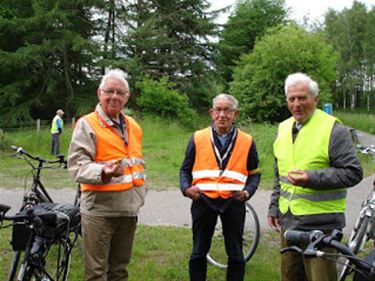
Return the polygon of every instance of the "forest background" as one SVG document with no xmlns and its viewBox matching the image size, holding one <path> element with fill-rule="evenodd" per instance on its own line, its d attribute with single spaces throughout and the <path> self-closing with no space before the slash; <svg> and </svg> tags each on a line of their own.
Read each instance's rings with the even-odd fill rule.
<svg viewBox="0 0 375 281">
<path fill-rule="evenodd" d="M 127 73 L 132 95 L 129 107 L 138 114 L 179 120 L 183 124 L 193 128 L 198 125 L 199 115 L 210 107 L 212 97 L 221 92 L 228 92 L 239 99 L 243 120 L 258 122 L 277 123 L 288 116 L 283 89 L 283 83 L 287 75 L 294 72 L 305 72 L 312 76 L 320 86 L 321 107 L 327 102 L 333 104 L 334 109 L 355 110 L 374 112 L 375 94 L 375 6 L 369 7 L 358 1 L 353 2 L 352 7 L 339 11 L 330 9 L 326 12 L 323 23 L 312 23 L 298 24 L 289 18 L 290 11 L 283 0 L 238 0 L 227 21 L 223 24 L 216 23 L 215 19 L 228 9 L 210 10 L 210 1 L 200 0 L 11 0 L 0 2 L 0 129 L 14 128 L 36 119 L 51 120 L 58 108 L 64 108 L 67 120 L 91 112 L 97 102 L 95 93 L 100 78 L 107 68 L 121 68 Z"/>
</svg>

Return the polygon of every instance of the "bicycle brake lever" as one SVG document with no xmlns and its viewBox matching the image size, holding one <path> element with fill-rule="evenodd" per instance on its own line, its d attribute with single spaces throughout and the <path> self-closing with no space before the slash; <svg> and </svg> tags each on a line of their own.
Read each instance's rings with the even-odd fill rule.
<svg viewBox="0 0 375 281">
<path fill-rule="evenodd" d="M 294 245 L 293 246 L 287 247 L 280 250 L 281 255 L 282 254 L 290 251 L 298 252 L 297 253 L 301 254 L 303 253 L 302 249 L 301 249 L 298 247 Z"/>
</svg>

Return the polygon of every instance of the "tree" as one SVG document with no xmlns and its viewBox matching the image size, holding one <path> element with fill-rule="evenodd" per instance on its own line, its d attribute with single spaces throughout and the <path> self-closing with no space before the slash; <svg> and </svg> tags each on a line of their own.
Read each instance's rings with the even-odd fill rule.
<svg viewBox="0 0 375 281">
<path fill-rule="evenodd" d="M 122 1 L 121 7 L 116 16 L 117 21 L 116 28 L 116 56 L 104 62 L 128 71 L 131 84 L 135 85 L 135 82 L 147 74 L 153 79 L 158 80 L 162 77 L 168 76 L 171 82 L 175 83 L 177 89 L 181 92 L 187 93 L 192 104 L 198 107 L 205 103 L 207 93 L 201 91 L 202 85 L 207 83 L 213 64 L 214 45 L 210 40 L 210 36 L 216 35 L 216 26 L 213 21 L 217 13 L 205 12 L 209 6 L 206 0 L 139 0 L 135 1 Z M 140 94 L 138 89 L 134 89 L 136 96 Z"/>
<path fill-rule="evenodd" d="M 354 109 L 363 97 L 366 90 L 366 81 L 370 80 L 375 81 L 371 74 L 371 70 L 373 67 L 373 59 L 371 59 L 371 51 L 374 38 L 373 34 L 374 26 L 368 23 L 369 16 L 365 5 L 359 2 L 355 1 L 350 9 L 345 9 L 341 12 L 337 12 L 333 10 L 329 10 L 325 17 L 325 34 L 328 42 L 330 42 L 339 53 L 340 57 L 338 65 L 339 78 L 337 82 L 336 93 L 335 99 L 341 103 L 344 109 L 349 104 L 350 108 Z M 346 100 L 349 96 L 349 101 Z"/>
<path fill-rule="evenodd" d="M 224 80 L 228 82 L 232 81 L 232 75 L 233 69 L 240 57 L 244 53 L 249 53 L 253 48 L 257 37 L 261 37 L 268 28 L 279 25 L 285 21 L 286 13 L 284 6 L 284 0 L 238 0 L 235 10 L 230 17 L 221 34 L 218 46 L 219 47 L 218 68 Z"/>
<path fill-rule="evenodd" d="M 68 116 L 72 114 L 74 110 L 75 91 L 91 86 L 86 72 L 92 68 L 92 55 L 95 47 L 90 40 L 93 33 L 90 10 L 93 1 L 61 0 L 52 1 L 48 0 L 12 0 L 10 1 L 2 1 L 0 5 L 1 20 L 0 29 L 0 105 L 1 123 L 9 125 L 16 124 L 21 121 L 39 118 L 49 119 L 55 113 L 57 108 L 63 107 Z M 15 110 L 9 111 L 9 107 Z"/>
<path fill-rule="evenodd" d="M 230 85 L 230 92 L 238 98 L 243 116 L 250 118 L 256 121 L 278 122 L 286 118 L 290 115 L 286 106 L 286 100 L 283 86 L 287 75 L 297 72 L 304 72 L 318 82 L 320 89 L 320 98 L 321 102 L 330 101 L 330 87 L 332 82 L 336 80 L 335 65 L 337 56 L 330 45 L 326 43 L 322 37 L 316 34 L 310 33 L 294 25 L 290 25 L 285 27 L 272 28 L 267 34 L 257 41 L 252 52 L 241 57 L 239 64 L 234 71 L 233 80 Z"/>
</svg>

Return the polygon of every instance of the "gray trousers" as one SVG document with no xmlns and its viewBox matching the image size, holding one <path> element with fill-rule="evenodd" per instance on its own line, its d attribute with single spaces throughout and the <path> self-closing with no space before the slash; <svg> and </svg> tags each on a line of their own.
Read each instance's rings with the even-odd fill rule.
<svg viewBox="0 0 375 281">
<path fill-rule="evenodd" d="M 56 134 L 52 134 L 52 139 L 51 154 L 53 155 L 57 155 L 61 152 L 59 152 L 60 148 L 60 138 L 59 140 L 60 134 L 58 133 L 54 133 Z"/>
<path fill-rule="evenodd" d="M 137 222 L 137 217 L 100 217 L 81 214 L 83 245 L 84 243 L 84 251 L 85 281 L 124 281 L 128 280 L 128 273 L 127 268 L 130 261 L 133 243 Z"/>
</svg>

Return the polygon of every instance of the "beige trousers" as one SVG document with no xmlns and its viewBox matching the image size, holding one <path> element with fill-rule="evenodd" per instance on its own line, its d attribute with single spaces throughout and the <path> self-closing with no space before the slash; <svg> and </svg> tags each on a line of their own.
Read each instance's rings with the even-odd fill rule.
<svg viewBox="0 0 375 281">
<path fill-rule="evenodd" d="M 322 258 L 306 258 L 299 254 L 295 252 L 287 252 L 281 255 L 281 281 L 337 281 L 336 257 L 330 257 L 329 260 Z M 287 243 L 284 237 L 284 231 L 281 231 L 281 248 L 288 247 Z M 329 253 L 335 253 L 336 251 L 332 249 L 328 248 L 323 248 L 323 251 Z"/>
<path fill-rule="evenodd" d="M 85 281 L 124 281 L 128 280 L 128 273 L 127 268 L 130 260 L 137 221 L 137 217 L 101 217 L 82 214 L 82 232 L 84 249 Z"/>
</svg>

